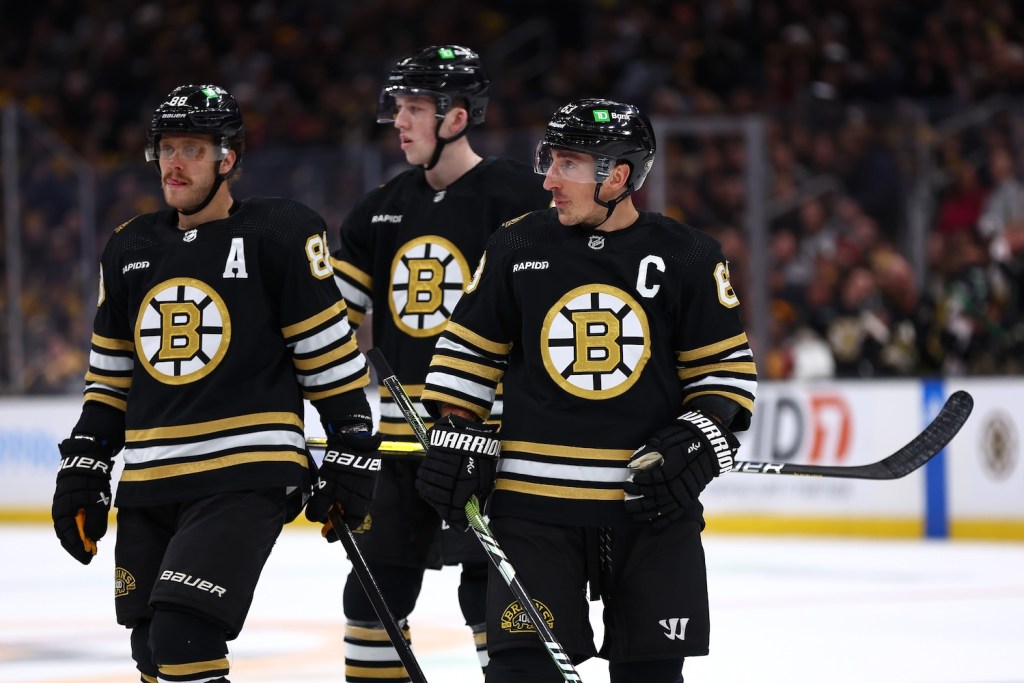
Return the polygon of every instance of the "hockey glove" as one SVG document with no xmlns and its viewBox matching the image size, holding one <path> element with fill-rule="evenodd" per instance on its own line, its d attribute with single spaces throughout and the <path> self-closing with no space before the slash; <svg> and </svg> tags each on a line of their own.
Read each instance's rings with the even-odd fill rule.
<svg viewBox="0 0 1024 683">
<path fill-rule="evenodd" d="M 484 497 L 493 486 L 500 442 L 496 434 L 497 426 L 477 423 L 450 413 L 429 429 L 429 443 L 424 461 L 417 472 L 416 487 L 422 498 L 431 505 L 450 526 L 463 531 L 469 529 L 464 507 L 472 496 Z"/>
<path fill-rule="evenodd" d="M 626 510 L 638 521 L 650 521 L 658 529 L 681 517 L 686 509 L 692 505 L 711 480 L 722 473 L 732 469 L 739 442 L 731 432 L 698 410 L 691 410 L 679 417 L 673 424 L 654 433 L 641 448 L 634 452 L 628 465 L 630 476 L 624 484 Z"/>
<path fill-rule="evenodd" d="M 108 514 L 111 503 L 111 479 L 113 454 L 110 448 L 94 437 L 82 434 L 74 434 L 57 445 L 62 457 L 56 480 L 56 484 L 51 511 L 55 531 L 63 547 L 70 555 L 83 564 L 89 564 L 97 552 L 96 542 L 105 535 L 108 525 Z"/>
<path fill-rule="evenodd" d="M 360 420 L 341 425 L 325 424 L 327 431 L 327 441 L 324 457 L 310 498 L 306 506 L 305 515 L 308 520 L 325 524 L 324 534 L 329 542 L 338 540 L 337 531 L 330 527 L 328 511 L 334 505 L 340 506 L 343 518 L 350 529 L 358 529 L 363 523 L 374 495 L 377 478 L 381 468 L 380 458 L 375 456 L 381 440 L 381 435 L 372 433 L 370 425 Z"/>
</svg>

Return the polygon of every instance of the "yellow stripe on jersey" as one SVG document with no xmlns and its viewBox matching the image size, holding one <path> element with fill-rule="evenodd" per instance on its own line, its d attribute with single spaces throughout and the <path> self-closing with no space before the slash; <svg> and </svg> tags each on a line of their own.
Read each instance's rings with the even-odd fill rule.
<svg viewBox="0 0 1024 683">
<path fill-rule="evenodd" d="M 433 358 L 431 365 L 450 368 L 471 374 L 478 378 L 496 382 L 505 374 L 503 369 L 485 365 L 452 357 L 437 355 Z"/>
<path fill-rule="evenodd" d="M 571 486 L 561 486 L 549 484 L 540 484 L 509 479 L 499 478 L 494 489 L 552 498 L 582 500 L 605 501 L 624 501 L 624 492 L 623 488 L 609 489 L 603 489 L 583 488 Z"/>
<path fill-rule="evenodd" d="M 370 377 L 368 372 L 364 371 L 363 375 L 359 379 L 329 390 L 314 392 L 303 390 L 303 397 L 310 401 L 315 401 L 344 393 L 370 385 Z"/>
<path fill-rule="evenodd" d="M 316 369 L 322 367 L 340 359 L 356 351 L 357 347 L 357 341 L 353 335 L 349 340 L 336 349 L 317 356 L 301 359 L 293 359 L 295 368 L 301 371 L 307 371 Z"/>
<path fill-rule="evenodd" d="M 425 385 L 421 384 L 404 384 L 403 382 L 402 386 L 405 390 L 406 394 L 411 398 L 418 398 L 422 395 Z M 390 392 L 385 385 L 379 384 L 378 389 L 381 398 L 394 402 Z"/>
<path fill-rule="evenodd" d="M 118 398 L 100 392 L 86 390 L 84 402 L 93 401 L 108 405 L 122 411 L 126 411 L 127 407 L 127 401 L 123 398 Z"/>
<path fill-rule="evenodd" d="M 365 313 L 353 307 L 348 307 L 348 318 L 350 323 L 353 327 L 357 327 L 361 326 L 365 318 Z"/>
<path fill-rule="evenodd" d="M 495 354 L 506 355 L 510 352 L 512 344 L 492 341 L 485 338 L 463 326 L 449 320 L 444 330 L 476 347 Z"/>
<path fill-rule="evenodd" d="M 732 348 L 743 346 L 749 342 L 745 333 L 742 333 L 733 337 L 720 341 L 716 343 L 695 349 L 686 351 L 677 352 L 677 359 L 681 362 L 687 362 L 719 354 Z"/>
<path fill-rule="evenodd" d="M 432 400 L 438 403 L 442 403 L 465 409 L 471 412 L 482 420 L 486 421 L 490 415 L 490 410 L 479 405 L 465 400 L 459 397 L 447 394 L 443 392 L 434 390 L 423 394 L 423 400 Z"/>
<path fill-rule="evenodd" d="M 123 376 L 117 376 L 103 375 L 92 371 L 88 371 L 85 376 L 86 383 L 93 382 L 98 383 L 113 387 L 124 389 L 130 388 L 132 380 L 131 377 Z"/>
<path fill-rule="evenodd" d="M 340 316 L 346 312 L 346 305 L 344 300 L 339 299 L 334 305 L 307 319 L 282 328 L 282 333 L 286 340 L 315 328 L 332 319 Z"/>
<path fill-rule="evenodd" d="M 122 351 L 134 351 L 134 345 L 133 341 L 115 339 L 106 337 L 93 333 L 91 340 L 92 345 L 109 350 Z"/>
<path fill-rule="evenodd" d="M 677 370 L 680 379 L 685 380 L 691 379 L 698 376 L 718 372 L 730 372 L 756 375 L 756 365 L 752 362 L 723 362 L 719 363 L 715 363 Z"/>
<path fill-rule="evenodd" d="M 332 256 L 329 261 L 336 271 L 366 288 L 368 290 L 372 290 L 373 278 L 369 274 L 359 269 L 349 262 L 337 259 Z"/>
<path fill-rule="evenodd" d="M 503 440 L 501 446 L 503 452 L 508 451 L 527 453 L 538 455 L 596 460 L 621 461 L 628 461 L 634 451 L 630 449 L 606 449 L 568 446 L 513 440 Z"/>
<path fill-rule="evenodd" d="M 125 469 L 122 473 L 120 482 L 136 482 L 151 481 L 201 473 L 242 465 L 255 463 L 284 462 L 296 464 L 302 467 L 308 467 L 306 455 L 302 453 L 275 451 L 254 451 L 217 457 L 205 460 L 166 465 L 159 465 L 142 469 Z"/>
<path fill-rule="evenodd" d="M 346 664 L 345 669 L 346 678 L 378 678 L 388 680 L 408 680 L 409 676 L 404 666 L 375 668 L 369 667 L 354 666 Z"/>
<path fill-rule="evenodd" d="M 292 425 L 301 430 L 305 427 L 302 418 L 294 413 L 286 412 L 262 412 L 197 423 L 176 426 L 135 430 L 127 430 L 126 435 L 127 443 L 161 439 L 172 439 L 211 435 L 223 431 L 245 427 L 261 428 L 270 425 Z"/>
<path fill-rule="evenodd" d="M 229 669 L 230 665 L 227 657 L 218 659 L 201 662 L 194 662 L 183 664 L 164 664 L 158 665 L 159 673 L 172 676 L 184 676 L 192 674 L 225 670 Z"/>
</svg>

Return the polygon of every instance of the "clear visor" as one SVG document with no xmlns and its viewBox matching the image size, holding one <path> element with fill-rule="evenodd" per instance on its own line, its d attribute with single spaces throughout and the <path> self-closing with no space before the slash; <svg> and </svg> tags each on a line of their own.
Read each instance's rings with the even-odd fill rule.
<svg viewBox="0 0 1024 683">
<path fill-rule="evenodd" d="M 422 106 L 428 101 L 432 101 L 436 109 L 435 114 L 436 118 L 443 118 L 451 106 L 451 97 L 440 92 L 419 88 L 398 85 L 385 87 L 381 92 L 378 104 L 377 123 L 387 123 L 394 122 L 402 108 L 413 110 L 417 105 Z"/>
<path fill-rule="evenodd" d="M 569 182 L 590 184 L 606 180 L 616 160 L 608 157 L 597 156 L 584 152 L 553 145 L 546 141 L 541 141 L 536 149 L 534 168 L 536 173 Z"/>
<path fill-rule="evenodd" d="M 147 143 L 145 151 L 145 157 L 148 162 L 157 161 L 162 158 L 169 159 L 176 155 L 180 159 L 187 161 L 201 161 L 206 160 L 219 161 L 225 159 L 230 148 L 224 140 L 219 145 L 212 142 L 199 140 L 166 138 L 158 135 L 155 140 Z"/>
</svg>

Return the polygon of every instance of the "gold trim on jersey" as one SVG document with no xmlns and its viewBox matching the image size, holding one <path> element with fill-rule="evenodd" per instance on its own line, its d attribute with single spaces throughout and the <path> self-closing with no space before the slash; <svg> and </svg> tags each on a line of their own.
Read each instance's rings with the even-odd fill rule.
<svg viewBox="0 0 1024 683">
<path fill-rule="evenodd" d="M 634 451 L 630 449 L 610 449 L 568 446 L 515 440 L 503 440 L 501 446 L 502 452 L 511 451 L 547 456 L 596 460 L 623 461 L 628 461 Z"/>
<path fill-rule="evenodd" d="M 351 306 L 348 309 L 348 317 L 350 325 L 357 328 L 362 324 L 365 318 L 365 313 Z"/>
<path fill-rule="evenodd" d="M 750 398 L 742 394 L 729 392 L 721 390 L 708 390 L 691 393 L 683 400 L 683 405 L 685 405 L 697 397 L 705 395 L 716 395 L 724 397 L 735 402 L 747 410 L 748 412 L 753 413 L 754 405 L 754 401 Z"/>
<path fill-rule="evenodd" d="M 495 382 L 501 379 L 504 374 L 504 369 L 464 360 L 452 357 L 438 355 L 434 357 L 431 365 L 450 368 L 464 372 L 479 378 Z"/>
<path fill-rule="evenodd" d="M 402 387 L 404 388 L 407 395 L 411 398 L 417 399 L 421 396 L 424 390 L 425 386 L 424 384 L 403 384 Z M 394 402 L 394 400 L 386 386 L 378 384 L 378 391 L 382 399 L 389 400 L 390 402 Z"/>
<path fill-rule="evenodd" d="M 356 351 L 358 347 L 357 342 L 354 336 L 350 336 L 349 340 L 335 349 L 326 353 L 316 356 L 300 359 L 293 358 L 294 367 L 301 371 L 313 370 L 322 367 L 340 359 Z"/>
<path fill-rule="evenodd" d="M 91 339 L 91 344 L 107 350 L 124 351 L 134 351 L 135 346 L 133 342 L 129 340 L 114 339 L 106 337 L 93 333 Z"/>
<path fill-rule="evenodd" d="M 404 666 L 375 668 L 377 667 L 364 667 L 345 664 L 345 676 L 348 678 L 378 678 L 386 680 L 408 680 L 409 675 Z"/>
<path fill-rule="evenodd" d="M 503 478 L 499 476 L 494 489 L 552 498 L 582 500 L 617 501 L 624 501 L 624 492 L 623 488 L 607 489 L 584 488 L 575 486 L 560 486 L 549 484 L 541 484 Z"/>
<path fill-rule="evenodd" d="M 715 355 L 735 347 L 739 347 L 749 342 L 745 332 L 735 336 L 700 348 L 684 351 L 680 351 L 676 353 L 678 361 L 685 362 L 696 360 L 709 356 Z"/>
<path fill-rule="evenodd" d="M 422 400 L 432 400 L 438 403 L 443 403 L 468 410 L 474 414 L 482 420 L 486 421 L 490 415 L 490 410 L 480 405 L 468 401 L 462 398 L 451 395 L 435 390 L 425 391 Z"/>
<path fill-rule="evenodd" d="M 126 399 L 119 399 L 109 395 L 95 391 L 86 390 L 84 402 L 93 401 L 111 406 L 122 411 L 126 411 L 127 407 L 127 403 Z"/>
<path fill-rule="evenodd" d="M 346 624 L 344 630 L 344 635 L 360 640 L 384 642 L 390 642 L 390 638 L 385 630 L 381 628 L 373 628 L 363 627 Z M 402 628 L 404 636 L 408 637 L 410 632 L 410 627 L 406 626 Z"/>
<path fill-rule="evenodd" d="M 262 412 L 196 423 L 167 427 L 131 430 L 126 430 L 126 439 L 128 443 L 162 439 L 174 439 L 208 435 L 223 431 L 247 427 L 260 428 L 269 425 L 292 425 L 301 430 L 305 428 L 302 418 L 294 413 L 288 412 Z"/>
<path fill-rule="evenodd" d="M 500 355 L 508 355 L 512 347 L 512 343 L 504 343 L 492 341 L 485 338 L 465 327 L 455 322 L 449 321 L 446 326 L 445 331 L 487 352 Z"/>
<path fill-rule="evenodd" d="M 303 397 L 310 401 L 314 401 L 338 395 L 349 391 L 370 385 L 370 377 L 368 371 L 364 370 L 362 376 L 356 380 L 332 389 L 321 391 L 313 392 L 303 389 Z"/>
<path fill-rule="evenodd" d="M 373 281 L 372 276 L 361 270 L 348 261 L 336 259 L 333 255 L 330 259 L 331 265 L 340 273 L 364 287 L 368 290 L 372 289 Z"/>
<path fill-rule="evenodd" d="M 756 366 L 754 362 L 721 362 L 711 364 L 681 369 L 677 371 L 680 379 L 687 380 L 697 376 L 718 372 L 729 372 L 740 373 L 750 375 L 756 375 Z"/>
<path fill-rule="evenodd" d="M 251 451 L 248 452 L 216 457 L 204 460 L 173 464 L 151 466 L 140 469 L 125 469 L 121 476 L 120 482 L 144 482 L 212 471 L 246 464 L 280 462 L 296 464 L 304 468 L 308 467 L 307 456 L 303 453 L 283 451 Z"/>
<path fill-rule="evenodd" d="M 282 328 L 281 331 L 286 340 L 313 329 L 331 319 L 340 316 L 346 312 L 346 303 L 340 299 L 330 307 L 304 320 Z"/>
<path fill-rule="evenodd" d="M 99 374 L 90 370 L 86 373 L 84 378 L 87 383 L 92 382 L 102 384 L 121 389 L 129 389 L 133 379 L 129 376 L 115 376 Z"/>
</svg>

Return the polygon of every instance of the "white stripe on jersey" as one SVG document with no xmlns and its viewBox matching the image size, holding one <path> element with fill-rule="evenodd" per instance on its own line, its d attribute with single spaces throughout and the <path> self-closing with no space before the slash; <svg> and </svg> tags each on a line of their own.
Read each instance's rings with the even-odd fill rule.
<svg viewBox="0 0 1024 683">
<path fill-rule="evenodd" d="M 335 273 L 334 279 L 339 288 L 343 297 L 348 305 L 363 309 L 367 315 L 372 313 L 372 298 L 361 289 L 353 286 L 336 274 Z"/>
<path fill-rule="evenodd" d="M 346 317 L 338 321 L 327 328 L 316 334 L 288 344 L 296 355 L 311 355 L 319 353 L 324 349 L 332 346 L 338 341 L 352 333 Z"/>
<path fill-rule="evenodd" d="M 563 486 L 568 481 L 580 481 L 618 483 L 626 481 L 630 472 L 624 463 L 619 467 L 592 467 L 575 465 L 544 463 L 533 461 L 517 459 L 514 454 L 503 455 L 498 459 L 497 473 L 518 474 L 560 480 L 556 483 Z"/>
<path fill-rule="evenodd" d="M 92 350 L 89 356 L 89 366 L 93 368 L 114 372 L 122 372 L 131 371 L 134 366 L 133 356 L 117 355 L 110 355 Z"/>
<path fill-rule="evenodd" d="M 313 389 L 343 380 L 351 381 L 363 373 L 366 367 L 363 355 L 357 355 L 348 361 L 340 365 L 329 366 L 326 370 L 312 374 L 296 374 L 301 385 L 306 389 Z"/>
<path fill-rule="evenodd" d="M 291 446 L 300 451 L 305 449 L 304 435 L 296 432 L 287 430 L 264 430 L 208 439 L 194 439 L 188 442 L 163 446 L 133 447 L 129 441 L 124 450 L 124 464 L 137 464 L 152 463 L 175 458 L 189 457 L 194 459 L 198 456 L 209 454 L 228 449 L 249 447 L 262 448 L 269 446 Z"/>
</svg>

